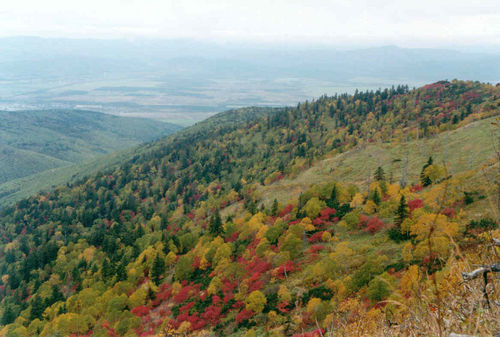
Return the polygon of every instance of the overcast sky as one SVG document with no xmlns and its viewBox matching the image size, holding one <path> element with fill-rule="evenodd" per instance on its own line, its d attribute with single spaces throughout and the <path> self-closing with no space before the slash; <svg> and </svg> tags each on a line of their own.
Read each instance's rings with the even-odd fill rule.
<svg viewBox="0 0 500 337">
<path fill-rule="evenodd" d="M 500 46 L 500 0 L 401 0 L 393 1 L 371 0 L 209 0 L 41 0 L 0 0 L 0 36 L 27 35 L 49 37 L 99 38 L 133 38 L 140 37 L 163 38 L 190 38 L 223 41 L 286 42 L 301 42 L 325 43 L 337 45 L 348 44 L 371 45 L 393 44 L 415 47 L 460 46 L 474 45 L 481 46 Z"/>
</svg>

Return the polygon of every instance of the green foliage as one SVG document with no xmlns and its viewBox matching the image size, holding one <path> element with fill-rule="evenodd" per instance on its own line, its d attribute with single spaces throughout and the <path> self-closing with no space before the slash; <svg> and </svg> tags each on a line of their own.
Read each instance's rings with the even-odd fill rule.
<svg viewBox="0 0 500 337">
<path fill-rule="evenodd" d="M 193 272 L 192 261 L 192 260 L 189 256 L 185 255 L 182 255 L 177 262 L 175 270 L 175 279 L 180 281 L 183 280 L 189 280 Z"/>
<path fill-rule="evenodd" d="M 100 324 L 106 322 L 118 334 L 135 329 L 139 323 L 135 314 L 147 316 L 142 331 L 175 321 L 182 312 L 183 321 L 222 310 L 215 319 L 203 319 L 215 334 L 232 334 L 236 314 L 243 318 L 241 326 L 259 325 L 262 331 L 266 314 L 273 324 L 292 324 L 291 315 L 297 315 L 296 300 L 306 299 L 309 317 L 320 320 L 333 311 L 329 303 L 339 303 L 348 296 L 369 295 L 373 302 L 388 295 L 383 285 L 374 280 L 387 266 L 401 261 L 401 246 L 389 240 L 384 232 L 370 234 L 359 230 L 358 225 L 366 207 L 363 181 L 357 189 L 353 180 L 335 182 L 328 180 L 312 188 L 306 170 L 316 162 L 365 145 L 368 138 L 379 143 L 410 136 L 399 132 L 418 117 L 425 137 L 456 125 L 440 118 L 454 112 L 446 107 L 469 105 L 465 93 L 474 98 L 470 112 L 481 111 L 481 117 L 487 117 L 490 110 L 482 109 L 487 100 L 496 101 L 492 94 L 494 87 L 477 83 L 456 81 L 440 83 L 440 98 L 422 101 L 429 89 L 408 90 L 404 87 L 372 92 L 326 97 L 291 108 L 273 109 L 267 114 L 252 115 L 252 109 L 219 115 L 175 135 L 133 151 L 124 163 L 41 195 L 34 196 L 0 212 L 2 228 L 0 266 L 3 274 L 0 309 L 7 324 L 21 316 L 20 322 L 9 326 L 27 328 L 34 317 L 50 328 L 60 322 L 67 332 L 72 321 L 81 320 L 97 334 L 107 334 Z M 264 186 L 280 189 L 291 182 L 298 192 L 306 190 L 298 201 L 287 194 L 291 204 L 280 211 L 280 205 L 261 193 L 261 183 L 276 172 L 281 172 L 285 179 Z M 394 215 L 397 204 L 392 187 L 381 180 L 367 198 L 379 203 L 374 215 L 388 219 Z M 319 214 L 327 205 L 333 208 L 350 230 Z M 290 303 L 278 303 L 274 294 L 284 284 L 291 287 L 287 299 Z M 241 306 L 250 297 L 251 316 Z M 349 156 L 340 156 L 347 161 L 361 151 L 351 151 Z M 251 218 L 244 208 L 254 214 L 263 206 L 264 211 Z M 163 317 L 160 310 L 170 307 L 172 311 Z M 42 307 L 51 313 L 39 319 Z M 228 220 L 223 226 L 219 210 Z M 368 172 L 373 167 L 362 161 Z M 150 320 L 161 315 L 162 322 Z M 43 298 L 43 306 L 36 302 Z"/>
<path fill-rule="evenodd" d="M 429 176 L 425 174 L 425 170 L 430 166 L 433 165 L 433 160 L 432 156 L 431 156 L 423 167 L 421 173 L 420 178 L 422 186 L 428 186 L 432 184 L 432 181 Z"/>
<path fill-rule="evenodd" d="M 157 254 L 153 263 L 152 270 L 152 277 L 156 285 L 160 283 L 162 276 L 166 270 L 165 263 L 164 259 L 163 259 Z"/>
<path fill-rule="evenodd" d="M 211 216 L 209 224 L 209 231 L 213 236 L 217 236 L 223 233 L 223 227 L 220 215 L 218 208 L 212 216 Z"/>
<path fill-rule="evenodd" d="M 380 182 L 385 180 L 385 173 L 382 167 L 380 165 L 376 170 L 374 174 L 374 178 L 375 180 Z"/>
<path fill-rule="evenodd" d="M 390 275 L 385 272 L 384 273 L 376 277 L 369 282 L 368 287 L 368 298 L 374 303 L 379 302 L 387 298 L 390 294 L 392 290 L 391 287 L 391 279 Z"/>
<path fill-rule="evenodd" d="M 304 205 L 304 210 L 309 218 L 315 218 L 318 216 L 322 209 L 324 209 L 326 206 L 325 202 L 321 201 L 316 197 L 312 197 L 314 198 L 309 199 L 305 206 Z"/>
</svg>

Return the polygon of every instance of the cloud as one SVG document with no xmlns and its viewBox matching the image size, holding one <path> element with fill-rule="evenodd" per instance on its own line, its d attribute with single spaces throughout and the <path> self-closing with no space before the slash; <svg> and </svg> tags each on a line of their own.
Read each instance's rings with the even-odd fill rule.
<svg viewBox="0 0 500 337">
<path fill-rule="evenodd" d="M 88 0 L 84 1 L 50 0 L 19 0 L 3 3 L 0 8 L 0 31 L 3 36 L 18 35 L 34 35 L 52 37 L 125 38 L 142 36 L 168 38 L 187 38 L 225 40 L 243 40 L 269 42 L 278 41 L 372 44 L 389 43 L 404 45 L 432 46 L 446 44 L 500 44 L 500 6 L 497 0 L 466 1 L 460 0 L 422 0 L 418 1 L 346 0 L 255 0 L 251 1 L 229 0 Z"/>
</svg>

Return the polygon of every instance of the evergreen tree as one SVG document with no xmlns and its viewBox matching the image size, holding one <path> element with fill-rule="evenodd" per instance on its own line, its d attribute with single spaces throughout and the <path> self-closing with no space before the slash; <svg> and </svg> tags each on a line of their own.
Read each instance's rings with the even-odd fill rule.
<svg viewBox="0 0 500 337">
<path fill-rule="evenodd" d="M 127 280 L 127 275 L 125 265 L 124 263 L 120 263 L 116 271 L 117 278 L 116 279 L 117 282 L 123 281 Z"/>
<path fill-rule="evenodd" d="M 43 302 L 39 296 L 35 296 L 33 299 L 31 304 L 30 317 L 31 320 L 37 319 L 42 319 L 42 315 L 45 309 L 44 303 Z"/>
<path fill-rule="evenodd" d="M 107 281 L 112 277 L 114 273 L 112 265 L 109 262 L 107 258 L 105 258 L 103 263 L 102 270 L 101 272 L 103 281 Z"/>
<path fill-rule="evenodd" d="M 16 314 L 13 310 L 10 304 L 5 308 L 1 321 L 2 325 L 12 324 L 11 323 L 16 319 Z"/>
<path fill-rule="evenodd" d="M 220 215 L 219 210 L 216 210 L 216 211 L 212 216 L 209 223 L 209 231 L 212 235 L 217 236 L 221 234 L 223 232 L 222 223 Z"/>
<path fill-rule="evenodd" d="M 277 199 L 274 199 L 271 209 L 271 213 L 273 216 L 277 216 L 278 215 L 278 211 L 279 207 Z"/>
<path fill-rule="evenodd" d="M 423 187 L 428 186 L 432 184 L 432 182 L 430 178 L 426 175 L 425 176 L 425 171 L 427 167 L 431 166 L 433 164 L 433 160 L 432 156 L 430 156 L 427 162 L 423 167 L 420 175 L 420 179 Z"/>
<path fill-rule="evenodd" d="M 382 200 L 378 191 L 378 189 L 375 189 L 373 193 L 372 194 L 372 198 L 371 198 L 373 202 L 377 205 L 379 205 Z"/>
<path fill-rule="evenodd" d="M 157 254 L 153 263 L 152 270 L 151 269 L 152 275 L 153 280 L 157 286 L 158 285 L 160 284 L 161 278 L 165 271 L 165 263 L 163 259 Z"/>
<path fill-rule="evenodd" d="M 327 206 L 334 209 L 338 209 L 339 207 L 339 203 L 337 194 L 338 194 L 337 188 L 336 184 L 334 184 L 329 200 L 327 200 Z"/>
<path fill-rule="evenodd" d="M 382 167 L 380 165 L 376 170 L 374 174 L 374 179 L 377 181 L 384 181 L 385 179 L 385 173 Z"/>
<path fill-rule="evenodd" d="M 396 215 L 395 222 L 399 227 L 408 216 L 409 214 L 409 209 L 405 199 L 405 195 L 401 195 L 400 202 L 397 210 L 396 211 Z"/>
</svg>

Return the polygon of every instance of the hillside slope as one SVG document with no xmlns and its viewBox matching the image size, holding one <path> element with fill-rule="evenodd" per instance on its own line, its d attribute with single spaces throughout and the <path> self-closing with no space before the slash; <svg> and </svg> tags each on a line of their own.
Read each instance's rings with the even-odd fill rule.
<svg viewBox="0 0 500 337">
<path fill-rule="evenodd" d="M 131 159 L 111 169 L 20 202 L 0 212 L 0 271 L 0 323 L 4 325 L 0 335 L 17 336 L 89 335 L 98 336 L 286 336 L 446 335 L 451 332 L 493 336 L 499 324 L 498 306 L 487 306 L 479 279 L 463 285 L 459 271 L 471 271 L 472 265 L 492 263 L 498 252 L 487 248 L 492 236 L 498 238 L 498 160 L 494 149 L 490 151 L 483 136 L 492 133 L 491 144 L 497 141 L 500 88 L 476 82 L 442 81 L 412 91 L 405 87 L 329 97 L 299 104 L 296 108 L 277 109 L 253 118 L 253 108 L 239 112 L 248 117 L 235 122 L 226 114 L 138 149 Z M 399 185 L 397 170 L 391 170 L 408 156 L 407 176 Z M 492 299 L 498 291 L 498 282 L 492 278 L 488 290 Z M 296 184 L 301 188 L 296 197 L 285 189 Z M 230 118 L 228 123 L 217 123 L 217 118 Z M 280 185 L 287 194 L 281 198 Z"/>
<path fill-rule="evenodd" d="M 119 117 L 88 111 L 64 110 L 48 110 L 46 111 L 0 111 L 0 185 L 16 179 L 30 177 L 42 172 L 90 160 L 98 156 L 150 141 L 182 129 L 176 125 L 144 119 Z M 24 188 L 19 180 L 17 184 L 21 190 Z M 4 189 L 2 195 L 10 194 L 8 190 Z M 32 184 L 24 186 L 28 188 L 34 188 Z M 57 181 L 58 185 L 67 181 Z M 25 192 L 22 196 L 29 196 Z M 4 201 L 0 197 L 0 204 Z"/>
</svg>

